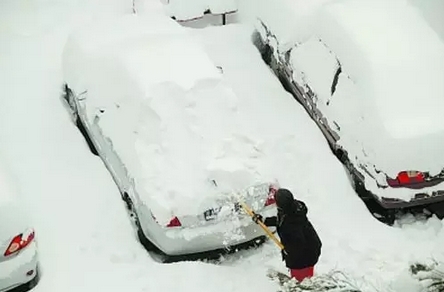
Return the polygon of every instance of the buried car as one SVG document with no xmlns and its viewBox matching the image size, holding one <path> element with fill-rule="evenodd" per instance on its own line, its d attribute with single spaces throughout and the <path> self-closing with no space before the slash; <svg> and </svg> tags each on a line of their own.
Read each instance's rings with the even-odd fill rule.
<svg viewBox="0 0 444 292">
<path fill-rule="evenodd" d="M 278 184 L 272 180 L 258 176 L 250 169 L 249 158 L 241 154 L 251 152 L 241 125 L 242 118 L 236 112 L 236 97 L 231 89 L 220 83 L 221 74 L 200 46 L 195 43 L 186 30 L 169 17 L 162 15 L 147 17 L 128 16 L 111 22 L 97 23 L 91 28 L 73 33 L 66 45 L 63 58 L 65 82 L 62 100 L 76 125 L 85 137 L 92 152 L 100 157 L 113 177 L 128 208 L 134 219 L 140 241 L 148 249 L 160 251 L 167 259 L 185 258 L 215 250 L 226 249 L 263 239 L 265 234 L 239 207 L 239 202 L 244 201 L 256 211 L 274 213 L 275 209 L 274 194 Z"/>
<path fill-rule="evenodd" d="M 38 263 L 38 254 L 35 236 L 35 232 L 27 217 L 27 215 L 17 196 L 18 192 L 10 176 L 2 169 L 0 173 L 1 190 L 0 199 L 0 291 L 3 292 L 12 290 L 16 288 L 30 289 L 37 285 L 39 280 Z"/>
<path fill-rule="evenodd" d="M 444 107 L 444 43 L 415 8 L 402 1 L 347 1 L 315 1 L 306 9 L 297 9 L 303 3 L 287 1 L 286 14 L 274 19 L 266 9 L 261 12 L 253 40 L 260 51 L 265 62 L 269 64 L 284 86 L 303 106 L 322 131 L 333 151 L 345 166 L 359 195 L 364 199 L 377 200 L 386 221 L 393 222 L 395 210 L 413 207 L 426 207 L 432 209 L 442 205 L 444 197 L 444 121 L 442 114 Z M 290 18 L 286 27 L 282 25 L 284 17 Z"/>
</svg>

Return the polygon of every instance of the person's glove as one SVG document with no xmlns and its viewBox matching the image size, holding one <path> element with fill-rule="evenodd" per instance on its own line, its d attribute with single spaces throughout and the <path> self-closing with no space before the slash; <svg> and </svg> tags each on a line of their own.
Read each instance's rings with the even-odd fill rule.
<svg viewBox="0 0 444 292">
<path fill-rule="evenodd" d="M 257 225 L 260 220 L 262 222 L 263 220 L 263 216 L 259 214 L 254 213 L 253 217 L 252 215 L 252 219 Z"/>
</svg>

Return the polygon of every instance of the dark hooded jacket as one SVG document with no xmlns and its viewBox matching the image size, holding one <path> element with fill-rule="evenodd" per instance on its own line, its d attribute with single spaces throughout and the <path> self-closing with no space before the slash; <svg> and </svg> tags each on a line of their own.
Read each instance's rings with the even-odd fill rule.
<svg viewBox="0 0 444 292">
<path fill-rule="evenodd" d="M 317 263 L 321 253 L 322 243 L 316 231 L 307 217 L 307 208 L 304 202 L 295 199 L 290 191 L 285 189 L 279 189 L 275 196 L 278 209 L 278 216 L 269 217 L 264 220 L 264 224 L 268 226 L 276 226 L 278 234 L 285 249 L 286 253 L 284 257 L 287 267 L 291 269 L 301 269 L 313 266 Z"/>
</svg>

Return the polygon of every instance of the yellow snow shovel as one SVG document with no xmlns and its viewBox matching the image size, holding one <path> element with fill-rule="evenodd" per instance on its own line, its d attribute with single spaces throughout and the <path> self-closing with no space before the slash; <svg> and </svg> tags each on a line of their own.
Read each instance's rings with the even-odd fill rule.
<svg viewBox="0 0 444 292">
<path fill-rule="evenodd" d="M 280 249 L 286 254 L 285 249 L 281 242 L 280 242 L 272 232 L 262 221 L 258 221 L 258 223 L 261 227 L 266 233 L 269 237 L 269 238 L 273 240 Z M 244 210 L 249 216 L 253 217 L 255 214 L 244 202 L 240 202 L 240 204 Z"/>
</svg>

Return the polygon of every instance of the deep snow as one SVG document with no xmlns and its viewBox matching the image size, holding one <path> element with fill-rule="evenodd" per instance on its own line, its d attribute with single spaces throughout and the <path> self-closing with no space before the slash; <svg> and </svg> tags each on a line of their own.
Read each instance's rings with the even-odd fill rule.
<svg viewBox="0 0 444 292">
<path fill-rule="evenodd" d="M 0 140 L 3 154 L 12 165 L 28 203 L 32 207 L 41 254 L 43 273 L 41 283 L 34 291 L 196 291 L 276 291 L 276 286 L 263 276 L 267 267 L 272 266 L 284 271 L 279 252 L 273 243 L 268 243 L 256 251 L 245 252 L 224 262 L 219 266 L 204 263 L 186 262 L 168 265 L 159 264 L 152 260 L 137 242 L 118 191 L 108 173 L 98 158 L 91 155 L 82 137 L 72 124 L 59 98 L 62 80 L 61 61 L 62 48 L 70 30 L 86 20 L 117 16 L 132 11 L 124 1 L 113 1 L 113 7 L 106 1 L 26 1 L 2 1 L 0 12 L 0 86 L 3 90 L 0 102 Z M 245 118 L 253 120 L 257 126 L 252 131 L 258 135 L 264 133 L 263 139 L 275 139 L 279 156 L 273 168 L 281 184 L 295 191 L 298 197 L 307 202 L 310 216 L 324 242 L 323 254 L 317 269 L 319 274 L 337 268 L 359 278 L 365 278 L 384 285 L 392 285 L 396 291 L 420 291 L 407 272 L 407 267 L 411 260 L 431 258 L 444 259 L 442 221 L 433 218 L 424 222 L 404 218 L 398 227 L 390 228 L 376 221 L 352 190 L 341 165 L 331 153 L 323 137 L 304 111 L 281 86 L 249 41 L 250 29 L 236 24 L 223 28 L 209 28 L 194 32 L 205 44 L 215 62 L 223 67 L 226 79 L 233 87 L 246 113 Z M 274 122 L 280 118 L 288 121 L 288 128 L 278 128 Z M 249 3 L 245 0 L 241 4 L 245 9 Z"/>
</svg>

